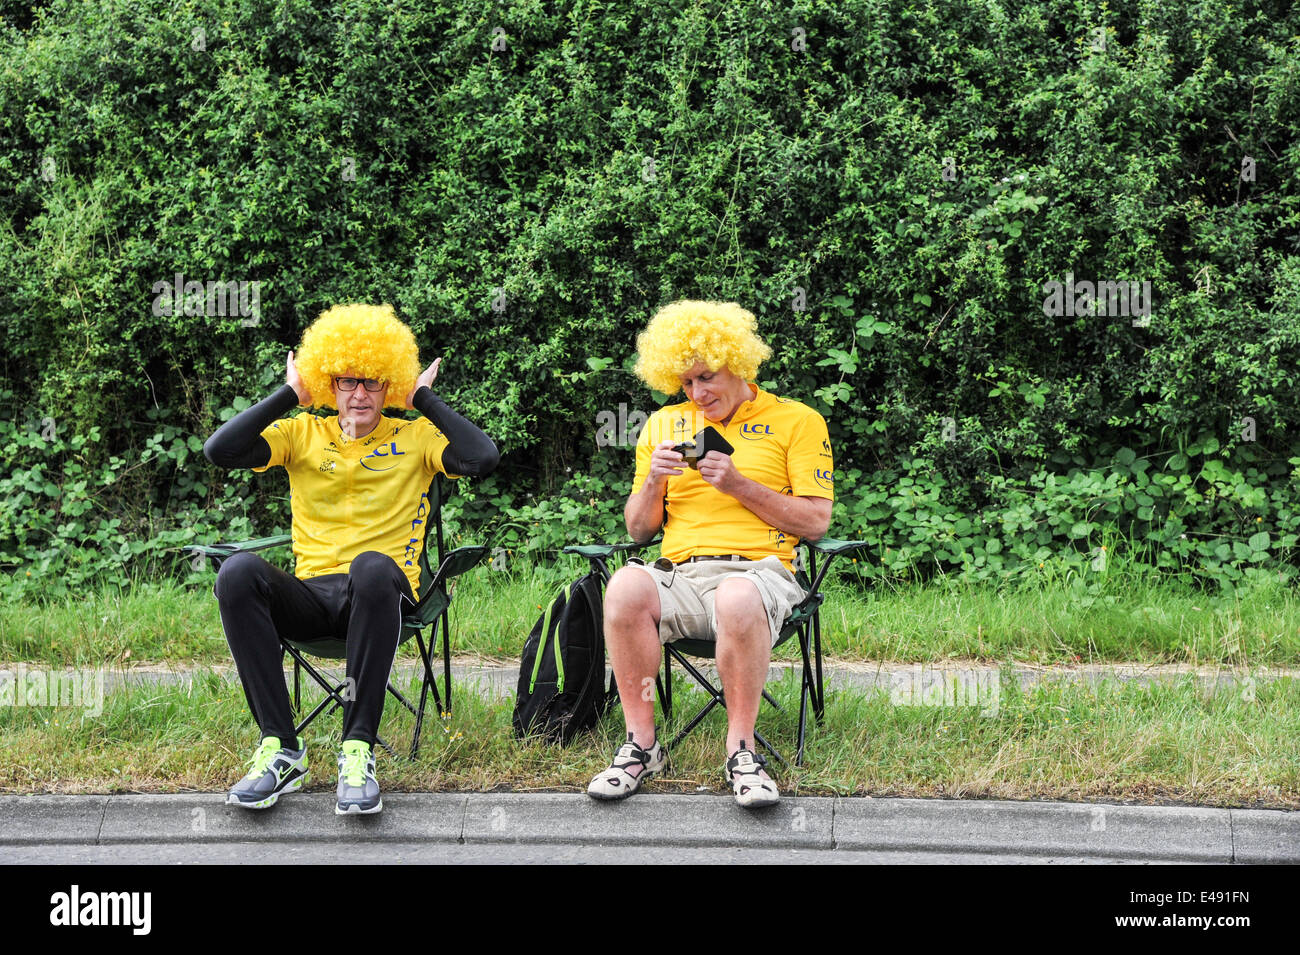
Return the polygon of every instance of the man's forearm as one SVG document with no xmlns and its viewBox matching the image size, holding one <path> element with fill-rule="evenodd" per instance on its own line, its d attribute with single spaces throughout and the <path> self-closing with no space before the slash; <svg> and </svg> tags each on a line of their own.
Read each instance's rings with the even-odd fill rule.
<svg viewBox="0 0 1300 955">
<path fill-rule="evenodd" d="M 266 399 L 244 410 L 222 425 L 206 442 L 203 450 L 207 459 L 217 466 L 229 469 L 265 466 L 270 461 L 271 448 L 261 436 L 261 431 L 294 408 L 299 400 L 291 386 L 284 385 Z"/>
<path fill-rule="evenodd" d="M 830 523 L 832 500 L 815 497 L 800 497 L 780 493 L 750 479 L 746 479 L 733 491 L 732 496 L 763 521 L 778 530 L 802 540 L 816 540 L 825 535 Z"/>
<path fill-rule="evenodd" d="M 495 445 L 481 429 L 453 410 L 426 386 L 416 390 L 412 403 L 414 408 L 441 430 L 449 443 L 442 456 L 443 468 L 450 474 L 481 477 L 491 473 L 499 463 L 499 452 Z"/>
<path fill-rule="evenodd" d="M 625 523 L 631 538 L 639 543 L 645 543 L 661 530 L 664 516 L 664 502 L 665 482 L 654 484 L 647 480 L 639 491 L 629 496 L 625 509 Z"/>
</svg>

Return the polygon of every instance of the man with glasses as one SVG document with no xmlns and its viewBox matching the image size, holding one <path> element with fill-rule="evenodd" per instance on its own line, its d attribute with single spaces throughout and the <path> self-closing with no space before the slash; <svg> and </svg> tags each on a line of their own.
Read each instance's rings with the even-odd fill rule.
<svg viewBox="0 0 1300 955">
<path fill-rule="evenodd" d="M 441 358 L 420 372 L 415 337 L 390 306 L 346 305 L 329 308 L 305 331 L 298 353 L 288 352 L 285 385 L 270 397 L 234 417 L 209 438 L 203 451 L 219 467 L 264 470 L 277 464 L 287 470 L 290 483 L 295 574 L 289 575 L 253 553 L 237 553 L 224 561 L 215 586 L 223 627 L 261 737 L 250 771 L 228 792 L 227 804 L 267 809 L 283 794 L 299 790 L 308 776 L 304 741 L 297 738 L 282 666 L 281 639 L 307 643 L 330 638 L 346 640 L 346 688 L 336 812 L 370 814 L 383 810 L 380 789 L 375 778 L 373 748 L 400 635 L 403 608 L 415 605 L 429 484 L 434 474 L 483 476 L 494 470 L 499 456 L 489 437 L 432 393 Z M 282 417 L 296 405 L 337 407 L 338 415 Z M 418 410 L 423 416 L 413 421 L 382 414 L 385 405 Z"/>
</svg>

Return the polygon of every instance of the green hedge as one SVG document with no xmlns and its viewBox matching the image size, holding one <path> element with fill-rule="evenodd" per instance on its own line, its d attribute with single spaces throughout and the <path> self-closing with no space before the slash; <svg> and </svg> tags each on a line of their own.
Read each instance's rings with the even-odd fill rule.
<svg viewBox="0 0 1300 955">
<path fill-rule="evenodd" d="M 442 386 L 507 452 L 501 472 L 459 500 L 452 516 L 462 531 L 541 558 L 568 535 L 617 530 L 632 453 L 597 442 L 601 412 L 651 409 L 655 400 L 629 373 L 635 332 L 657 305 L 683 296 L 734 299 L 753 309 L 778 354 L 762 371 L 763 384 L 817 406 L 830 419 L 839 473 L 835 534 L 871 538 L 875 572 L 920 577 L 953 570 L 1007 577 L 1052 560 L 1091 566 L 1111 538 L 1151 565 L 1231 584 L 1252 568 L 1295 565 L 1300 304 L 1300 17 L 1290 3 L 880 2 L 551 3 L 57 0 L 38 7 L 0 2 L 0 216 L 0 389 L 9 393 L 0 494 L 0 566 L 15 573 L 6 586 L 129 570 L 135 561 L 165 558 L 182 539 L 284 525 L 284 481 L 215 474 L 193 451 L 226 412 L 269 391 L 305 323 L 335 301 L 390 301 L 410 320 L 427 355 L 446 355 Z M 156 314 L 154 286 L 179 274 L 198 281 L 261 282 L 257 317 Z M 1150 282 L 1151 316 L 1045 314 L 1046 282 Z"/>
</svg>

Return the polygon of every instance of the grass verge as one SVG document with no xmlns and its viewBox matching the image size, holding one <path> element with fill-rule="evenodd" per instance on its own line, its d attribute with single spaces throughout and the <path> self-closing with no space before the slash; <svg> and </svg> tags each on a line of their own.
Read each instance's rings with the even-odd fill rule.
<svg viewBox="0 0 1300 955">
<path fill-rule="evenodd" d="M 1206 693 L 1191 681 L 1147 687 L 1109 682 L 1096 687 L 1060 684 L 1022 691 L 1014 679 L 1003 679 L 996 712 L 974 707 L 892 705 L 888 693 L 836 693 L 829 698 L 826 722 L 811 732 L 805 767 L 776 772 L 786 794 L 1090 800 L 1300 809 L 1300 681 L 1284 677 L 1250 689 Z M 98 715 L 66 707 L 0 707 L 0 791 L 8 793 L 222 792 L 237 779 L 257 743 L 239 685 L 203 673 L 185 685 L 137 687 L 108 695 Z M 422 753 L 414 763 L 380 754 L 378 770 L 385 791 L 581 790 L 606 763 L 621 732 L 621 714 L 615 708 L 596 730 L 563 749 L 510 736 L 510 702 L 461 692 L 457 711 L 446 724 L 428 723 Z M 724 717 L 717 711 L 673 752 L 670 770 L 648 785 L 656 791 L 722 791 Z M 333 790 L 340 721 L 336 715 L 318 720 L 308 737 L 312 790 Z M 760 726 L 788 757 L 793 751 L 798 685 L 791 677 L 772 686 L 786 713 L 765 712 Z M 408 738 L 413 719 L 390 700 L 381 728 L 395 745 Z M 679 721 L 704 698 L 684 685 L 676 691 Z"/>
<path fill-rule="evenodd" d="M 844 581 L 829 584 L 823 614 L 826 652 L 837 659 L 909 662 L 959 659 L 1044 665 L 1105 662 L 1210 664 L 1285 668 L 1300 665 L 1300 603 L 1291 587 L 1267 585 L 1231 596 L 1200 594 L 1144 578 L 1123 577 L 1099 592 L 1048 579 L 1017 589 L 949 582 L 895 589 L 882 586 L 866 591 Z M 141 581 L 125 589 L 101 588 L 79 598 L 0 605 L 0 661 L 86 666 L 156 663 L 216 664 L 230 661 L 211 588 Z M 463 577 L 452 605 L 455 653 L 505 661 L 517 660 L 525 638 L 542 607 L 563 581 L 577 577 L 581 567 L 575 563 L 508 573 L 481 566 Z M 779 658 L 794 659 L 794 647 L 778 650 Z M 408 644 L 402 655 L 415 659 L 414 647 Z"/>
</svg>

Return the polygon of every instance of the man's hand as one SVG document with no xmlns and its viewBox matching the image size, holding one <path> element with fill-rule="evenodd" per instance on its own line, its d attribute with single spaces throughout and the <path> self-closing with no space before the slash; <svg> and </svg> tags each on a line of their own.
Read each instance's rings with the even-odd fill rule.
<svg viewBox="0 0 1300 955">
<path fill-rule="evenodd" d="M 674 450 L 675 442 L 670 439 L 658 443 L 652 451 L 649 472 L 639 492 L 630 495 L 625 505 L 624 515 L 629 534 L 634 540 L 643 543 L 650 540 L 662 527 L 664 515 L 664 498 L 668 478 L 682 474 L 685 466 L 683 456 Z"/>
<path fill-rule="evenodd" d="M 730 455 L 716 451 L 712 451 L 698 461 L 697 468 L 702 479 L 718 490 L 734 497 L 743 483 L 752 483 L 737 470 Z"/>
<path fill-rule="evenodd" d="M 817 540 L 825 534 L 829 526 L 833 504 L 830 499 L 794 496 L 777 492 L 758 482 L 744 476 L 735 466 L 731 456 L 714 451 L 699 460 L 698 469 L 702 479 L 721 492 L 728 494 L 769 525 L 786 533 L 804 540 Z"/>
<path fill-rule="evenodd" d="M 676 443 L 671 440 L 664 440 L 657 445 L 652 453 L 646 484 L 662 485 L 669 477 L 680 475 L 685 464 L 683 455 L 674 450 Z"/>
<path fill-rule="evenodd" d="M 294 391 L 298 398 L 299 405 L 303 407 L 312 405 L 312 397 L 302 380 L 296 367 L 293 350 L 288 352 L 286 367 L 286 382 Z"/>
<path fill-rule="evenodd" d="M 406 396 L 405 405 L 407 409 L 414 409 L 413 400 L 416 393 L 421 387 L 431 387 L 436 379 L 438 374 L 441 358 L 436 358 L 424 371 L 418 378 L 410 393 Z"/>
</svg>

